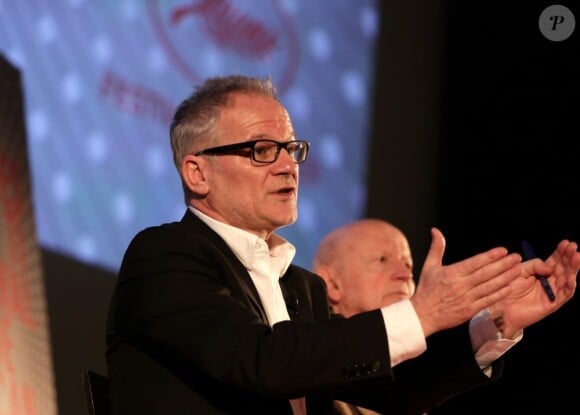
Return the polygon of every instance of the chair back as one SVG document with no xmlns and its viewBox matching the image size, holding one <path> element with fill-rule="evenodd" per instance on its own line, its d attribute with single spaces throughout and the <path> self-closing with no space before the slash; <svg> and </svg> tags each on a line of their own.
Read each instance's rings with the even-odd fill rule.
<svg viewBox="0 0 580 415">
<path fill-rule="evenodd" d="M 108 391 L 109 389 L 109 378 L 90 369 L 87 369 L 82 372 L 82 381 L 88 408 L 88 415 L 110 415 L 111 413 L 109 403 Z"/>
</svg>

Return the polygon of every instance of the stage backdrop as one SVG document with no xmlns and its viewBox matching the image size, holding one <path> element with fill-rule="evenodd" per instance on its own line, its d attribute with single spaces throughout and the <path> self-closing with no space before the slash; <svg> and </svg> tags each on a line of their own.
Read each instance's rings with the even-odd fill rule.
<svg viewBox="0 0 580 415">
<path fill-rule="evenodd" d="M 235 73 L 273 77 L 280 90 L 281 98 L 291 114 L 298 137 L 312 141 L 310 160 L 301 167 L 300 217 L 295 225 L 282 230 L 283 235 L 299 247 L 296 263 L 309 267 L 313 252 L 324 233 L 363 214 L 366 198 L 365 180 L 369 115 L 372 109 L 373 57 L 379 24 L 376 0 L 346 1 L 255 0 L 239 2 L 223 0 L 176 0 L 108 1 L 58 0 L 47 2 L 27 1 L 0 1 L 0 51 L 21 69 L 24 76 L 26 113 L 38 235 L 43 247 L 116 271 L 131 237 L 140 229 L 163 222 L 179 220 L 185 211 L 178 175 L 173 166 L 168 137 L 169 124 L 174 109 L 205 77 Z"/>
</svg>

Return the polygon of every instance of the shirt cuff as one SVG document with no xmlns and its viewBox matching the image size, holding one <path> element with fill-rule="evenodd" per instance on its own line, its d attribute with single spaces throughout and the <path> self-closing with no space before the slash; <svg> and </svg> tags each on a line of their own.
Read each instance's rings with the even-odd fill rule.
<svg viewBox="0 0 580 415">
<path fill-rule="evenodd" d="M 406 360 L 416 357 L 425 351 L 427 347 L 425 337 L 418 317 L 410 301 L 408 300 L 403 300 L 381 308 L 381 310 L 387 335 L 388 347 L 392 367 Z"/>
<path fill-rule="evenodd" d="M 479 366 L 486 374 L 490 375 L 491 371 L 484 370 L 520 341 L 523 337 L 523 330 L 520 330 L 513 339 L 503 338 L 501 333 L 498 329 L 490 315 L 488 310 L 483 310 L 471 319 L 469 326 L 472 347 L 475 354 L 475 358 Z"/>
</svg>

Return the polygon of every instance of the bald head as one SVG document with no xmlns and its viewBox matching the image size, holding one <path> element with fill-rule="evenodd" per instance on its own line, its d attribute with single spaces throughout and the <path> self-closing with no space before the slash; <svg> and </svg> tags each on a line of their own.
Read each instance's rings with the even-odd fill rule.
<svg viewBox="0 0 580 415">
<path fill-rule="evenodd" d="M 412 272 L 413 263 L 408 241 L 400 229 L 381 219 L 362 219 L 343 226 L 329 233 L 320 244 L 313 262 L 313 270 L 326 281 L 330 301 L 336 311 L 348 317 L 361 312 L 378 308 L 411 296 L 415 288 Z"/>
</svg>

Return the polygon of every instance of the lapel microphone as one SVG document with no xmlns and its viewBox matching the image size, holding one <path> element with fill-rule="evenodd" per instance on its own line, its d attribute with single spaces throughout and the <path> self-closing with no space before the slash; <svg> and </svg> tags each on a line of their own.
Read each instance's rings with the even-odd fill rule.
<svg viewBox="0 0 580 415">
<path fill-rule="evenodd" d="M 299 300 L 296 291 L 292 289 L 286 290 L 285 300 L 287 309 L 290 316 L 291 317 L 295 317 L 298 315 L 299 305 Z"/>
</svg>

